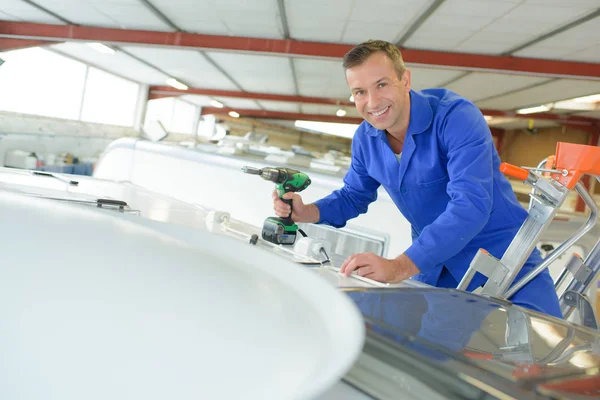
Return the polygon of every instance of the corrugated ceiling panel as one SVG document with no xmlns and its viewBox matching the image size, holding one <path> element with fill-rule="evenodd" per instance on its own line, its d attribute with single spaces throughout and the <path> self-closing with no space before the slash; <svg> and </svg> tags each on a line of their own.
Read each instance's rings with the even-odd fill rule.
<svg viewBox="0 0 600 400">
<path fill-rule="evenodd" d="M 456 29 L 445 27 L 440 27 L 429 30 L 419 29 L 409 39 L 406 43 L 406 47 L 412 48 L 449 51 L 452 49 L 456 49 L 462 42 L 466 40 L 475 33 L 475 31 L 460 29 Z"/>
<path fill-rule="evenodd" d="M 251 92 L 255 92 L 285 94 L 295 94 L 294 84 L 288 57 L 282 57 L 242 54 L 211 52 L 205 53 L 212 59 L 241 85 L 244 90 Z"/>
<path fill-rule="evenodd" d="M 543 85 L 487 100 L 475 103 L 481 108 L 499 109 L 506 110 L 539 105 L 551 102 L 598 93 L 600 93 L 600 82 L 594 81 L 559 79 Z"/>
<path fill-rule="evenodd" d="M 385 40 L 394 43 L 398 40 L 398 33 L 404 30 L 405 26 L 394 24 L 382 24 L 384 23 L 374 24 L 369 22 L 359 21 L 348 21 L 346 29 L 340 42 L 352 44 L 357 44 L 372 39 Z"/>
<path fill-rule="evenodd" d="M 265 110 L 273 111 L 286 112 L 296 113 L 300 112 L 300 106 L 298 103 L 284 102 L 268 101 L 260 100 L 259 103 Z"/>
<path fill-rule="evenodd" d="M 410 64 L 408 66 L 411 72 L 411 88 L 414 90 L 421 90 L 427 88 L 438 87 L 464 73 L 463 71 L 416 67 L 411 67 Z"/>
<path fill-rule="evenodd" d="M 239 90 L 235 85 L 210 63 L 197 51 L 192 50 L 140 47 L 126 46 L 126 50 L 154 65 L 187 84 L 195 87 L 212 89 Z"/>
<path fill-rule="evenodd" d="M 335 98 L 348 99 L 351 93 L 346 83 L 343 69 L 341 61 L 311 60 L 295 58 L 294 62 L 299 88 L 300 94 L 304 96 L 314 96 Z"/>
<path fill-rule="evenodd" d="M 464 42 L 455 49 L 459 52 L 469 53 L 486 54 L 500 54 L 506 51 L 510 46 L 503 43 L 497 43 L 479 40 L 472 38 Z"/>
<path fill-rule="evenodd" d="M 309 40 L 329 42 L 340 42 L 346 31 L 346 26 L 354 1 L 352 0 L 339 0 L 324 2 L 320 0 L 307 0 L 301 1 L 289 0 L 285 0 L 285 4 L 290 33 L 292 38 L 300 40 Z"/>
<path fill-rule="evenodd" d="M 520 1 L 455 0 L 446 0 L 436 11 L 415 33 L 406 43 L 407 47 L 479 53 L 499 54 L 560 27 L 589 13 L 597 7 L 588 1 L 579 2 L 575 1 L 551 1 L 540 3 L 524 3 Z"/>
<path fill-rule="evenodd" d="M 56 24 L 62 24 L 62 22 L 46 13 L 20 0 L 0 0 L 0 18 L 7 20 L 34 22 Z"/>
<path fill-rule="evenodd" d="M 588 47 L 583 50 L 578 51 L 570 54 L 569 57 L 570 60 L 573 60 L 585 62 L 600 63 L 600 44 L 594 46 Z M 600 26 L 599 29 L 600 31 Z"/>
<path fill-rule="evenodd" d="M 245 1 L 223 0 L 216 2 L 203 0 L 189 1 L 153 0 L 152 4 L 156 7 L 181 29 L 190 32 L 218 35 L 227 35 L 261 37 L 268 38 L 282 38 L 281 27 L 277 13 L 276 2 L 265 0 Z"/>
<path fill-rule="evenodd" d="M 498 0 L 493 1 L 485 0 L 445 0 L 440 7 L 436 10 L 435 14 L 440 15 L 466 17 L 474 17 L 497 18 L 502 16 L 509 12 L 520 4 L 522 2 L 518 0 L 514 1 Z"/>
<path fill-rule="evenodd" d="M 535 45 L 526 48 L 514 54 L 523 57 L 531 57 L 563 59 L 582 61 L 597 62 L 600 58 L 600 37 L 597 32 L 600 32 L 600 18 L 597 17 L 578 26 L 556 35 Z"/>
<path fill-rule="evenodd" d="M 127 1 L 119 2 L 108 2 L 101 0 L 93 0 L 83 2 L 79 0 L 36 0 L 36 3 L 68 20 L 76 24 L 131 29 L 171 30 L 150 11 L 139 2 L 131 2 Z"/>
<path fill-rule="evenodd" d="M 105 54 L 99 52 L 82 43 L 74 43 L 70 42 L 51 46 L 52 48 L 69 55 L 84 62 L 121 76 L 128 79 L 138 82 L 156 85 L 163 85 L 167 77 L 159 72 L 143 64 L 123 53 L 119 52 L 113 55 Z"/>
<path fill-rule="evenodd" d="M 341 39 L 342 42 L 357 44 L 363 41 L 371 39 L 379 39 L 396 43 L 408 29 L 414 21 L 428 7 L 428 3 L 421 0 L 406 0 L 401 2 L 397 2 L 386 0 L 372 0 L 370 1 L 361 1 L 355 2 L 350 13 L 348 23 Z"/>
<path fill-rule="evenodd" d="M 409 39 L 406 43 L 406 47 L 423 48 L 441 50 L 455 49 L 464 41 L 468 39 L 472 36 L 479 30 L 493 21 L 493 17 L 489 16 L 476 16 L 449 14 L 442 14 L 439 10 L 431 16 L 421 26 Z"/>
<path fill-rule="evenodd" d="M 545 5 L 568 6 L 572 6 L 594 8 L 598 7 L 598 0 L 524 0 L 528 5 L 547 6 Z"/>
<path fill-rule="evenodd" d="M 472 101 L 476 101 L 516 90 L 546 81 L 550 78 L 487 73 L 474 72 L 469 74 L 462 78 L 446 86 L 446 88 L 450 89 Z"/>
</svg>

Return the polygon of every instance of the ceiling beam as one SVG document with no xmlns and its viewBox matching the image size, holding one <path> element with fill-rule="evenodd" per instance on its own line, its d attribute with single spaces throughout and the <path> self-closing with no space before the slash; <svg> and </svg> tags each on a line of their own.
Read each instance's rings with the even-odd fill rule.
<svg viewBox="0 0 600 400">
<path fill-rule="evenodd" d="M 4 38 L 0 38 L 0 52 L 20 49 L 43 46 L 51 45 L 60 43 L 61 42 L 38 40 L 16 39 Z"/>
<path fill-rule="evenodd" d="M 134 30 L 68 25 L 56 25 L 7 21 L 0 21 L 0 37 L 27 38 L 68 41 L 96 41 L 120 44 L 137 44 L 172 47 L 184 47 L 207 50 L 222 50 L 236 52 L 250 52 L 293 56 L 338 59 L 351 49 L 352 45 L 334 43 L 312 42 L 287 39 L 271 39 L 197 34 L 182 32 L 169 32 Z M 600 79 L 600 63 L 591 63 L 516 57 L 503 55 L 493 55 L 473 54 L 411 49 L 401 49 L 407 64 L 453 68 L 469 70 L 480 70 L 577 78 Z"/>
<path fill-rule="evenodd" d="M 317 104 L 343 106 L 355 106 L 352 102 L 345 100 L 330 98 L 303 96 L 248 92 L 209 89 L 193 88 L 186 90 L 180 90 L 167 86 L 151 86 L 149 99 L 187 95 L 200 95 L 220 97 L 224 97 L 241 98 L 255 100 L 265 100 L 289 102 L 313 104 Z"/>
<path fill-rule="evenodd" d="M 187 95 L 200 95 L 220 97 L 242 98 L 256 100 L 265 100 L 314 104 L 332 105 L 341 106 L 354 107 L 354 103 L 341 99 L 317 97 L 286 95 L 268 93 L 242 92 L 222 90 L 195 88 L 191 88 L 185 91 L 172 88 L 168 86 L 151 86 L 149 99 Z M 549 120 L 572 125 L 593 126 L 600 126 L 600 120 L 581 116 L 562 114 L 543 113 L 529 114 L 519 114 L 514 111 L 508 110 L 480 109 L 482 113 L 488 116 L 528 119 Z M 340 117 L 332 117 L 338 122 Z M 227 109 L 227 113 L 235 109 Z"/>
<path fill-rule="evenodd" d="M 289 120 L 302 120 L 324 122 L 346 123 L 353 124 L 360 124 L 363 120 L 362 118 L 350 117 L 339 117 L 334 115 L 318 114 L 294 113 L 288 112 L 272 111 L 252 109 L 223 108 L 209 107 L 202 107 L 202 115 L 209 115 L 213 114 L 217 115 L 222 114 L 227 114 L 231 111 L 235 111 L 242 117 Z"/>
<path fill-rule="evenodd" d="M 396 46 L 400 47 L 404 45 L 406 42 L 425 22 L 441 5 L 445 0 L 435 0 L 417 19 L 407 30 L 399 40 L 397 41 Z"/>
<path fill-rule="evenodd" d="M 598 119 L 580 116 L 563 114 L 555 114 L 546 112 L 530 114 L 519 114 L 514 111 L 487 109 L 479 109 L 485 115 L 495 117 L 501 117 L 525 119 L 541 120 L 554 121 L 561 124 L 570 125 L 578 125 L 584 127 L 596 127 L 600 130 L 600 119 Z"/>
<path fill-rule="evenodd" d="M 207 107 L 202 107 L 202 114 L 227 114 L 231 111 L 235 111 L 243 117 L 292 120 L 300 120 L 360 124 L 364 119 L 357 117 L 338 117 L 334 115 L 296 113 L 250 109 L 225 108 Z M 600 129 L 600 120 L 591 118 L 569 115 L 542 113 L 524 115 L 509 111 L 481 109 L 481 112 L 485 115 L 501 117 L 554 121 L 561 124 L 577 126 L 584 128 L 589 128 Z"/>
</svg>

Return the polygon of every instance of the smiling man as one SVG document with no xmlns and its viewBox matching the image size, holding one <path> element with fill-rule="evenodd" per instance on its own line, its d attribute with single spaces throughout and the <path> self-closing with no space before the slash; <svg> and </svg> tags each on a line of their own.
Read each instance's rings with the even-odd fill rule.
<svg viewBox="0 0 600 400">
<path fill-rule="evenodd" d="M 500 259 L 527 216 L 527 212 L 518 202 L 509 182 L 499 171 L 500 160 L 484 117 L 476 106 L 466 99 L 446 89 L 427 89 L 419 92 L 411 90 L 411 73 L 405 67 L 399 50 L 391 43 L 375 40 L 360 44 L 345 55 L 343 63 L 347 83 L 354 97 L 356 108 L 365 121 L 358 128 L 352 141 L 352 162 L 341 189 L 312 204 L 304 204 L 299 194 L 287 193 L 284 197 L 293 201 L 292 219 L 297 222 L 323 223 L 341 228 L 349 220 L 367 211 L 368 205 L 377 199 L 377 188 L 382 185 L 406 219 L 411 223 L 413 243 L 404 253 L 393 259 L 386 259 L 370 253 L 356 254 L 348 258 L 340 270 L 347 275 L 355 271 L 360 275 L 383 282 L 398 282 L 411 277 L 435 286 L 456 288 L 479 248 L 483 248 Z M 552 279 L 546 269 L 511 298 L 513 303 L 562 318 Z M 517 280 L 541 261 L 539 252 L 534 250 L 519 275 Z M 281 217 L 289 215 L 290 208 L 273 193 L 274 209 Z M 485 283 L 486 277 L 477 273 L 468 290 L 473 290 Z"/>
</svg>

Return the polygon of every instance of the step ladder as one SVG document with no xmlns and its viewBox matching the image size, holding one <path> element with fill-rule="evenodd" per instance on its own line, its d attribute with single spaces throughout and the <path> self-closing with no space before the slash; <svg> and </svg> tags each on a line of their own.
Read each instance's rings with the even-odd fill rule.
<svg viewBox="0 0 600 400">
<path fill-rule="evenodd" d="M 600 182 L 600 147 L 558 142 L 555 157 L 550 157 L 537 167 L 519 167 L 505 163 L 501 163 L 500 170 L 505 174 L 519 179 L 533 187 L 528 216 L 505 252 L 501 259 L 497 259 L 484 249 L 480 249 L 472 261 L 465 275 L 458 286 L 458 290 L 466 290 L 477 271 L 488 278 L 480 294 L 509 300 L 515 293 L 539 274 L 594 227 L 598 219 L 598 207 L 590 194 L 580 180 L 584 174 L 595 176 Z M 597 329 L 597 322 L 590 304 L 584 294 L 593 282 L 600 269 L 600 238 L 584 259 L 574 254 L 556 283 L 555 288 L 568 287 L 559 297 L 563 317 L 568 318 L 574 309 L 579 309 L 581 323 L 586 326 Z M 540 237 L 550 224 L 559 209 L 572 190 L 575 190 L 591 210 L 589 217 L 583 226 L 571 237 L 553 251 L 538 265 L 513 285 L 515 279 L 538 242 Z"/>
</svg>

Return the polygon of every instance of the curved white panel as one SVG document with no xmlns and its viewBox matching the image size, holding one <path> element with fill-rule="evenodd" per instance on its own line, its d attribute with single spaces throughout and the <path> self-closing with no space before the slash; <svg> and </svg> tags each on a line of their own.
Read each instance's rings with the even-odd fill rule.
<svg viewBox="0 0 600 400">
<path fill-rule="evenodd" d="M 116 212 L 8 193 L 0 193 L 0 210 L 2 254 L 0 265 L 0 399 L 84 399 L 258 399 L 309 398 L 319 394 L 339 380 L 361 351 L 364 331 L 360 316 L 348 298 L 311 272 L 285 261 L 273 254 L 228 238 L 178 226 L 163 224 Z"/>
</svg>

